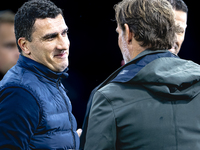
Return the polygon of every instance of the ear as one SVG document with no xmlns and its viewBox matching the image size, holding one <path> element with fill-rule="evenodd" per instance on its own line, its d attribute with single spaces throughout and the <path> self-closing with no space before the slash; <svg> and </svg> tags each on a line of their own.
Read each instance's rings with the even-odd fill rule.
<svg viewBox="0 0 200 150">
<path fill-rule="evenodd" d="M 132 42 L 133 34 L 130 30 L 129 26 L 126 24 L 124 24 L 125 30 L 125 36 L 128 44 L 130 44 Z"/>
<path fill-rule="evenodd" d="M 22 37 L 18 39 L 18 44 L 22 50 L 24 54 L 25 52 L 26 55 L 30 55 L 31 53 L 28 48 L 28 44 L 27 46 L 28 42 L 24 37 Z"/>
</svg>

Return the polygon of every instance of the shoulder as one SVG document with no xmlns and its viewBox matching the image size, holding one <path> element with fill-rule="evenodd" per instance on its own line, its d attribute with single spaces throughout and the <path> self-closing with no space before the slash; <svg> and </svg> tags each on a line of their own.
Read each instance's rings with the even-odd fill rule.
<svg viewBox="0 0 200 150">
<path fill-rule="evenodd" d="M 33 108 L 39 112 L 41 112 L 41 105 L 40 96 L 38 92 L 32 87 L 40 87 L 37 83 L 32 80 L 31 76 L 34 76 L 30 74 L 32 73 L 28 73 L 28 71 L 24 69 L 21 69 L 21 72 L 15 71 L 15 69 L 20 69 L 17 67 L 10 70 L 9 71 L 6 75 L 4 79 L 0 82 L 0 100 L 1 106 L 3 106 L 2 103 L 6 105 L 8 106 L 6 107 L 13 108 L 10 106 L 16 106 L 17 103 L 19 108 L 20 105 L 21 109 L 21 110 L 28 111 L 29 107 Z M 26 79 L 30 79 L 30 83 L 24 83 L 26 82 L 22 81 Z M 15 110 L 14 108 L 13 111 Z"/>
<path fill-rule="evenodd" d="M 93 101 L 94 104 L 106 103 L 111 106 L 112 106 L 114 110 L 120 108 L 124 107 L 128 105 L 133 105 L 142 101 L 151 99 L 152 95 L 152 94 L 145 89 L 141 84 L 139 84 L 133 83 L 135 84 L 129 83 L 109 83 L 97 91 L 94 96 Z"/>
<path fill-rule="evenodd" d="M 28 90 L 22 87 L 16 86 L 9 86 L 7 87 L 6 87 L 0 90 L 0 102 L 1 104 L 7 102 L 5 103 L 9 103 L 9 105 L 15 104 L 17 103 L 21 103 L 21 107 L 22 106 L 29 104 L 30 106 L 34 106 L 38 107 L 37 101 L 34 95 Z"/>
<path fill-rule="evenodd" d="M 200 67 L 200 65 L 193 62 L 193 61 L 181 59 L 182 58 L 166 57 L 162 57 L 164 58 L 160 58 L 153 61 L 147 65 L 146 66 L 144 70 L 149 69 L 149 71 L 153 70 L 157 70 L 163 68 L 163 70 L 168 70 L 166 71 L 173 69 L 185 70 L 186 69 L 193 69 L 194 67 L 199 69 Z"/>
<path fill-rule="evenodd" d="M 119 83 L 110 83 L 106 85 L 95 92 L 92 102 L 92 105 L 96 105 L 98 107 L 103 106 L 103 107 L 107 106 L 110 107 L 114 107 L 119 99 L 123 99 L 125 98 L 124 96 L 124 92 L 122 92 L 124 87 L 123 84 Z"/>
<path fill-rule="evenodd" d="M 11 118 L 11 116 L 13 116 L 13 118 L 16 114 L 16 117 L 19 116 L 26 118 L 27 115 L 30 116 L 34 115 L 34 119 L 39 120 L 40 107 L 39 106 L 35 98 L 30 92 L 25 89 L 17 87 L 8 87 L 10 88 L 6 88 L 0 92 L 0 106 L 1 112 L 0 114 L 3 116 L 8 116 L 9 113 Z M 13 115 L 11 115 L 12 113 Z"/>
<path fill-rule="evenodd" d="M 107 84 L 99 89 L 100 90 L 96 90 L 99 92 L 106 95 L 110 95 L 109 94 L 114 92 L 114 93 L 120 90 L 120 87 L 123 85 L 120 83 L 109 83 Z"/>
<path fill-rule="evenodd" d="M 113 83 L 110 83 L 99 89 L 96 93 L 98 93 L 106 97 L 109 101 L 114 101 L 118 96 L 118 98 L 121 97 L 126 97 L 126 94 L 130 93 L 128 92 L 133 92 L 138 89 L 138 86 L 134 84 L 122 83 L 118 82 L 120 83 L 116 82 L 111 82 Z"/>
<path fill-rule="evenodd" d="M 39 99 L 37 92 L 37 89 L 41 87 L 42 85 L 38 76 L 29 70 L 26 69 L 18 65 L 16 65 L 8 71 L 4 77 L 0 82 L 0 91 L 1 91 L 5 89 L 13 88 L 17 88 L 28 92 L 33 95 L 36 99 Z"/>
<path fill-rule="evenodd" d="M 2 86 L 10 84 L 15 85 L 13 84 L 18 85 L 25 83 L 23 82 L 28 80 L 33 82 L 36 77 L 32 72 L 24 68 L 19 65 L 16 65 L 9 70 L 8 71 L 5 75 L 4 77 L 0 82 L 0 86 Z"/>
</svg>

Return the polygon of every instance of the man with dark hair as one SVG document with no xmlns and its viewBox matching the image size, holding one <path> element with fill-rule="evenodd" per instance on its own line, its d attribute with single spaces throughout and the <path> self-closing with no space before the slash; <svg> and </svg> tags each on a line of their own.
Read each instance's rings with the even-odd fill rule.
<svg viewBox="0 0 200 150">
<path fill-rule="evenodd" d="M 124 0 L 115 6 L 117 24 L 118 40 L 118 44 L 120 48 L 126 64 L 117 70 L 98 87 L 93 98 L 89 119 L 84 150 L 114 150 L 118 149 L 137 150 L 173 150 L 177 149 L 186 150 L 190 149 L 195 150 L 200 150 L 200 135 L 199 116 L 200 112 L 199 108 L 200 104 L 200 66 L 191 61 L 182 60 L 167 50 L 174 46 L 176 39 L 176 33 L 180 32 L 180 28 L 175 24 L 175 15 L 171 4 L 166 0 Z"/>
<path fill-rule="evenodd" d="M 63 17 L 62 10 L 49 0 L 33 0 L 25 3 L 17 12 L 15 18 L 15 33 L 17 44 L 21 54 L 17 63 L 13 68 L 9 70 L 0 83 L 0 149 L 79 149 L 79 137 L 76 131 L 77 125 L 76 120 L 72 113 L 72 108 L 71 103 L 61 82 L 61 78 L 67 77 L 67 73 L 69 49 L 70 44 L 67 33 L 68 28 Z"/>
<path fill-rule="evenodd" d="M 14 26 L 14 21 L 15 15 L 12 11 L 8 10 L 3 10 L 5 11 L 0 11 L 0 80 L 1 80 L 8 70 L 15 65 L 19 57 L 19 52 L 15 41 Z"/>
<path fill-rule="evenodd" d="M 185 38 L 185 34 L 187 26 L 187 20 L 188 12 L 188 8 L 184 1 L 182 0 L 168 0 L 171 4 L 172 5 L 175 12 L 175 18 L 177 25 L 179 25 L 181 29 L 181 31 L 175 35 L 177 35 L 177 41 L 176 41 L 174 46 L 170 49 L 171 52 L 177 55 L 178 55 L 179 52 L 181 48 L 183 42 Z"/>
</svg>

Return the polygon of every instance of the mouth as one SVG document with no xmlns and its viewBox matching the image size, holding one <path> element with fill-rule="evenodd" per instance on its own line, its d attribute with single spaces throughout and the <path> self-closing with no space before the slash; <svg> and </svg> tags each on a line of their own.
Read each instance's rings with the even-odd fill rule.
<svg viewBox="0 0 200 150">
<path fill-rule="evenodd" d="M 67 52 L 60 52 L 62 53 L 55 54 L 54 57 L 61 58 L 66 58 L 67 56 Z"/>
</svg>

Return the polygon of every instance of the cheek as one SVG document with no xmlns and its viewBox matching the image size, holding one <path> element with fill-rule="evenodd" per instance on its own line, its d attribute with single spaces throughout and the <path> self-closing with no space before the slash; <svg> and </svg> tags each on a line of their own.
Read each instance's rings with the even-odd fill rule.
<svg viewBox="0 0 200 150">
<path fill-rule="evenodd" d="M 48 59 L 47 58 L 46 54 L 45 45 L 41 42 L 31 42 L 30 46 L 29 44 L 29 49 L 31 52 L 31 53 L 30 57 L 34 60 L 38 62 L 43 64 L 44 60 Z"/>
<path fill-rule="evenodd" d="M 35 44 L 37 45 L 35 48 L 37 52 L 35 53 L 45 54 L 43 55 L 48 54 L 52 53 L 55 46 L 51 43 L 53 42 L 46 42 L 44 43 L 39 43 Z"/>
<path fill-rule="evenodd" d="M 183 45 L 182 44 L 184 40 L 185 36 L 184 34 L 181 34 L 177 35 L 177 40 L 179 44 L 179 45 Z"/>
<path fill-rule="evenodd" d="M 118 44 L 121 49 L 122 39 L 121 35 L 120 34 L 118 37 Z"/>
</svg>

